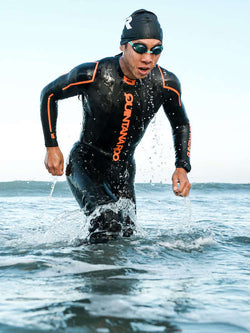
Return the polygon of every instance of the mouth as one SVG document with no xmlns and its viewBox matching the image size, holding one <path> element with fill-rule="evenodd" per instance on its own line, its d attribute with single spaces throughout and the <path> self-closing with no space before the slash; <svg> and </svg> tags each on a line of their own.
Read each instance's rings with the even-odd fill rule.
<svg viewBox="0 0 250 333">
<path fill-rule="evenodd" d="M 150 71 L 150 67 L 138 67 L 139 74 L 143 76 L 147 75 Z"/>
</svg>

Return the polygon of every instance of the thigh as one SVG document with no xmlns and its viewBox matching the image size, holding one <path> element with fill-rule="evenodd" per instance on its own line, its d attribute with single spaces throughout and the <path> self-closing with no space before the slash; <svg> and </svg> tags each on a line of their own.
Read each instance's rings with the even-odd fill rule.
<svg viewBox="0 0 250 333">
<path fill-rule="evenodd" d="M 122 198 L 130 199 L 134 204 L 136 203 L 135 194 L 135 188 L 134 184 L 135 178 L 135 165 L 134 161 L 129 161 L 131 162 L 126 162 L 122 169 L 111 169 L 110 175 L 111 176 L 107 177 L 109 181 L 109 185 L 112 192 L 117 198 L 117 199 Z"/>
<path fill-rule="evenodd" d="M 110 203 L 116 201 L 116 197 L 112 193 L 108 191 L 108 188 L 105 183 L 100 176 L 96 168 L 92 168 L 91 173 L 90 170 L 89 163 L 91 163 L 84 154 L 83 150 L 76 146 L 71 152 L 66 170 L 66 177 L 72 192 L 76 199 L 79 205 L 84 211 L 86 215 L 89 215 L 99 206 Z M 88 166 L 86 166 L 86 161 L 88 161 Z"/>
</svg>

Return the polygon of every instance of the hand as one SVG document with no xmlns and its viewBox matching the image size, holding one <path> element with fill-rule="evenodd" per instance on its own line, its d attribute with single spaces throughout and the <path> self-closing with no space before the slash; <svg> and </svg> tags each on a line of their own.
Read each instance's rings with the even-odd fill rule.
<svg viewBox="0 0 250 333">
<path fill-rule="evenodd" d="M 190 192 L 191 185 L 188 179 L 186 170 L 182 168 L 176 168 L 175 172 L 173 173 L 172 180 L 172 185 L 173 191 L 177 196 L 181 196 L 185 197 L 189 195 L 189 190 Z"/>
<path fill-rule="evenodd" d="M 59 147 L 47 147 L 47 150 L 44 163 L 49 173 L 50 173 L 54 176 L 59 176 L 63 175 L 64 163 L 64 158 L 62 153 Z"/>
</svg>

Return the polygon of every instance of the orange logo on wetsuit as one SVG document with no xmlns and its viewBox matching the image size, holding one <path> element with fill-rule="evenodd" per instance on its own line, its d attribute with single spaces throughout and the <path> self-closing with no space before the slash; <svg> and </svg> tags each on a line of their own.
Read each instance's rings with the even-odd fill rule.
<svg viewBox="0 0 250 333">
<path fill-rule="evenodd" d="M 123 149 L 125 141 L 126 141 L 128 131 L 130 122 L 130 119 L 132 111 L 133 99 L 133 95 L 130 93 L 124 93 L 126 104 L 125 102 L 124 113 L 123 112 L 124 117 L 122 123 L 122 128 L 120 132 L 120 134 L 116 147 L 114 148 L 113 157 L 113 161 L 118 161 L 120 157 L 121 150 Z"/>
<path fill-rule="evenodd" d="M 190 157 L 191 145 L 191 132 L 190 123 L 189 125 L 189 137 L 187 151 L 187 156 Z"/>
</svg>

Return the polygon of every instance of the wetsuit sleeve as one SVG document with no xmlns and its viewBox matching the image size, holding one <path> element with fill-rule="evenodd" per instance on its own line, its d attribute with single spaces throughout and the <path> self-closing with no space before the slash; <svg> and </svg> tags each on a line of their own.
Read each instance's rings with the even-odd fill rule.
<svg viewBox="0 0 250 333">
<path fill-rule="evenodd" d="M 60 100 L 78 95 L 83 93 L 84 89 L 90 84 L 94 81 L 98 65 L 98 61 L 94 63 L 87 63 L 79 66 L 75 68 L 68 73 L 59 77 L 59 78 L 49 84 L 43 89 L 41 93 L 40 106 L 40 112 L 45 142 L 45 147 L 54 147 L 58 145 L 56 134 L 56 126 L 58 110 L 57 102 Z"/>
<path fill-rule="evenodd" d="M 174 74 L 170 73 L 164 73 L 164 69 L 160 69 L 163 80 L 163 88 L 164 100 L 163 107 L 166 114 L 171 125 L 174 143 L 175 153 L 175 164 L 176 168 L 184 168 L 188 173 L 191 169 L 190 160 L 191 136 L 191 132 L 190 123 L 186 113 L 185 108 L 181 99 L 181 89 L 180 82 Z"/>
</svg>

